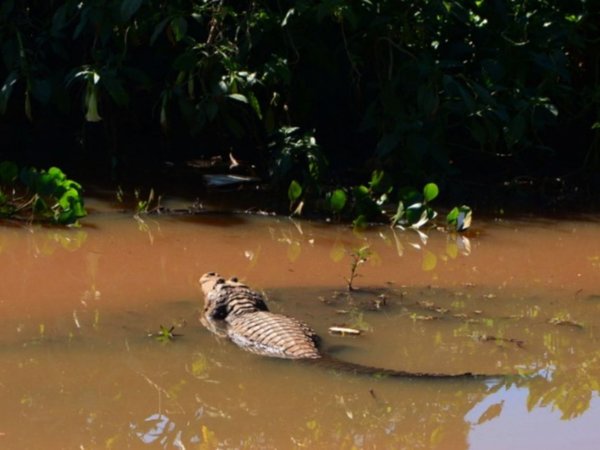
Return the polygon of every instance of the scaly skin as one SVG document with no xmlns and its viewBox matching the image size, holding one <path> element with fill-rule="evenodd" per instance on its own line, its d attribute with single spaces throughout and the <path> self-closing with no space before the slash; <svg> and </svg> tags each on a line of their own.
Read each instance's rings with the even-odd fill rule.
<svg viewBox="0 0 600 450">
<path fill-rule="evenodd" d="M 243 349 L 260 355 L 289 359 L 315 360 L 324 367 L 361 374 L 397 377 L 458 378 L 497 377 L 490 375 L 480 375 L 469 373 L 454 374 L 432 373 L 416 373 L 371 367 L 338 360 L 320 352 L 318 348 L 319 337 L 308 325 L 294 318 L 269 312 L 263 295 L 234 278 L 228 280 L 213 272 L 208 272 L 199 279 L 205 298 L 205 302 L 201 322 L 212 332 L 222 337 L 226 337 Z"/>
<path fill-rule="evenodd" d="M 321 357 L 317 347 L 317 336 L 307 325 L 293 318 L 268 311 L 264 298 L 259 292 L 251 289 L 234 278 L 226 280 L 218 274 L 210 272 L 201 277 L 200 282 L 205 298 L 205 305 L 203 313 L 202 322 L 208 329 L 222 337 L 227 336 L 236 344 L 246 350 L 257 354 L 288 359 L 315 359 Z"/>
</svg>

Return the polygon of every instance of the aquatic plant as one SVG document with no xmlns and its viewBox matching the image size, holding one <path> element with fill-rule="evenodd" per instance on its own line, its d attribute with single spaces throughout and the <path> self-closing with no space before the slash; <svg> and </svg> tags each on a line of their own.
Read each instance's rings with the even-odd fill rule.
<svg viewBox="0 0 600 450">
<path fill-rule="evenodd" d="M 19 168 L 15 163 L 3 160 L 0 164 L 0 217 L 20 220 L 43 221 L 64 225 L 73 225 L 78 224 L 78 220 L 86 216 L 82 194 L 82 186 L 78 183 L 67 178 L 60 168 L 52 167 L 47 170 L 40 170 L 30 167 Z"/>
<path fill-rule="evenodd" d="M 356 249 L 350 254 L 351 260 L 350 269 L 350 273 L 348 278 L 346 278 L 347 286 L 348 291 L 352 291 L 356 289 L 353 285 L 355 278 L 359 276 L 358 271 L 359 266 L 367 261 L 370 255 L 370 249 L 368 245 Z"/>
<path fill-rule="evenodd" d="M 181 335 L 173 332 L 175 328 L 174 325 L 168 328 L 160 324 L 158 332 L 153 333 L 149 333 L 148 336 L 153 338 L 162 343 L 166 343 L 171 341 L 178 337 L 182 336 Z"/>
</svg>

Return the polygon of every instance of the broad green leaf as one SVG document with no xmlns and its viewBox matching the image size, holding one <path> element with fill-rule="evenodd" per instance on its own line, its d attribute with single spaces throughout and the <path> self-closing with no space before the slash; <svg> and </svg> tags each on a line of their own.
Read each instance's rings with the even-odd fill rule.
<svg viewBox="0 0 600 450">
<path fill-rule="evenodd" d="M 302 194 L 303 190 L 301 186 L 296 180 L 292 180 L 289 186 L 288 191 L 288 197 L 291 203 L 295 202 Z"/>
<path fill-rule="evenodd" d="M 458 207 L 455 207 L 448 213 L 447 218 L 447 224 L 451 225 L 455 225 L 459 214 L 459 211 Z"/>
<path fill-rule="evenodd" d="M 438 195 L 439 194 L 439 190 L 438 186 L 434 183 L 429 183 L 424 186 L 423 191 L 423 195 L 426 203 L 430 202 L 435 199 Z"/>
<path fill-rule="evenodd" d="M 345 192 L 341 189 L 337 189 L 332 192 L 329 201 L 329 206 L 332 211 L 337 214 L 341 212 L 345 206 L 347 201 L 347 197 Z"/>
<path fill-rule="evenodd" d="M 47 173 L 54 179 L 60 182 L 67 180 L 65 175 L 60 168 L 56 167 L 51 167 L 48 171 Z"/>
</svg>

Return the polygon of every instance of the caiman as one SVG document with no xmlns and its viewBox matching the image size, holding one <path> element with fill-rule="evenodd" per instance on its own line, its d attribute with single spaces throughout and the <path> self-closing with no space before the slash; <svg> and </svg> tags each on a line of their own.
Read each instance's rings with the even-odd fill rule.
<svg viewBox="0 0 600 450">
<path fill-rule="evenodd" d="M 201 321 L 207 329 L 221 337 L 226 337 L 243 349 L 259 355 L 289 359 L 312 361 L 328 368 L 362 374 L 395 377 L 441 378 L 465 378 L 498 377 L 497 375 L 485 375 L 468 372 L 455 374 L 410 372 L 406 371 L 372 367 L 339 360 L 323 353 L 319 349 L 319 337 L 308 325 L 292 317 L 270 312 L 262 294 L 233 278 L 227 280 L 214 272 L 207 272 L 199 279 L 205 299 Z"/>
</svg>

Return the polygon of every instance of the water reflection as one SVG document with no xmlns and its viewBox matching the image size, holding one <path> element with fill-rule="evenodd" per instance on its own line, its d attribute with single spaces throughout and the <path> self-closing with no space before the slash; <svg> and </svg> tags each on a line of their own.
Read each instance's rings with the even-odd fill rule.
<svg viewBox="0 0 600 450">
<path fill-rule="evenodd" d="M 401 232 L 384 227 L 355 233 L 345 226 L 326 226 L 279 218 L 187 220 L 153 217 L 142 224 L 131 217 L 94 218 L 97 226 L 74 230 L 0 228 L 0 261 L 3 277 L 0 308 L 3 324 L 0 334 L 3 363 L 0 367 L 0 446 L 8 448 L 219 448 L 505 448 L 568 447 L 567 439 L 575 433 L 580 448 L 593 448 L 599 437 L 594 423 L 600 419 L 600 354 L 597 331 L 600 323 L 597 280 L 600 249 L 598 227 L 579 225 L 577 234 L 558 224 L 530 229 L 484 223 L 486 234 L 463 236 L 432 230 L 427 238 L 413 231 Z M 198 275 L 210 269 L 238 275 L 267 294 L 273 310 L 307 320 L 324 338 L 325 348 L 341 358 L 365 364 L 409 370 L 527 374 L 493 381 L 437 382 L 417 380 L 383 380 L 337 374 L 295 363 L 268 360 L 247 354 L 205 332 L 197 323 L 199 304 Z M 346 295 L 345 283 L 354 250 L 367 245 L 372 255 L 359 269 L 358 291 Z M 145 336 L 160 325 L 177 325 L 180 338 L 164 346 Z M 327 335 L 328 326 L 344 324 L 363 330 L 361 338 L 343 338 Z M 514 440 L 494 441 L 500 435 Z"/>
<path fill-rule="evenodd" d="M 532 408 L 530 404 L 531 390 L 512 386 L 490 395 L 478 404 L 467 414 L 466 419 L 471 425 L 469 436 L 469 448 L 474 450 L 483 449 L 490 450 L 510 448 L 520 449 L 537 448 L 543 443 L 543 448 L 560 450 L 568 448 L 589 449 L 595 448 L 600 439 L 600 429 L 597 425 L 597 419 L 600 412 L 600 400 L 597 394 L 593 396 L 590 413 L 567 421 L 560 417 L 561 413 L 550 405 Z"/>
</svg>

